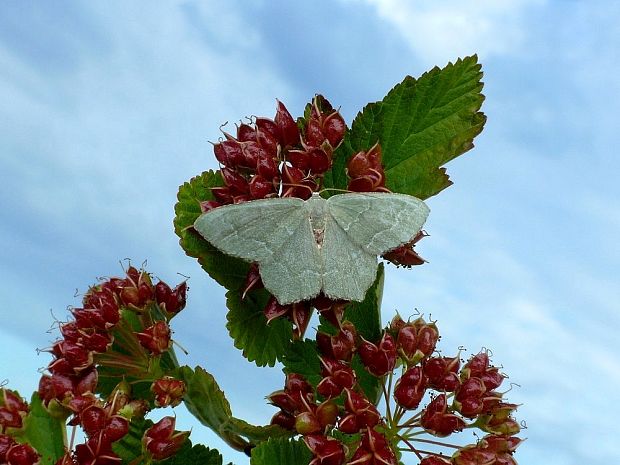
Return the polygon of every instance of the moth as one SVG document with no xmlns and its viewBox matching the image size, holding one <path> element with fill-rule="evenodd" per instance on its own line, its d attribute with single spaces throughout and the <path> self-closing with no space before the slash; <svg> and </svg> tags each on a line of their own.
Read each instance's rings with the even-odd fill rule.
<svg viewBox="0 0 620 465">
<path fill-rule="evenodd" d="M 396 193 L 347 193 L 334 195 L 326 199 L 315 192 L 307 201 L 297 198 L 271 198 L 221 206 L 202 214 L 194 223 L 195 230 L 220 251 L 259 265 L 259 272 L 265 288 L 283 305 L 310 299 L 322 293 L 331 299 L 361 301 L 376 277 L 379 256 L 410 241 L 421 230 L 430 210 L 423 201 L 413 196 Z"/>
</svg>

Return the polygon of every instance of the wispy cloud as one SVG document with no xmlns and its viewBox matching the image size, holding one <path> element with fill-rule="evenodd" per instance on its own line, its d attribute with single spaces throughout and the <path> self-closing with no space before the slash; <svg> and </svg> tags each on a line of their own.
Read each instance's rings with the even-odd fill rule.
<svg viewBox="0 0 620 465">
<path fill-rule="evenodd" d="M 435 64 L 445 62 L 457 56 L 469 55 L 475 52 L 486 58 L 495 55 L 505 56 L 520 50 L 526 26 L 524 20 L 531 8 L 545 4 L 543 0 L 514 0 L 498 2 L 491 0 L 464 2 L 456 0 L 445 0 L 437 2 L 404 2 L 396 0 L 362 0 L 376 8 L 378 15 L 397 29 L 414 52 L 425 61 Z"/>
</svg>

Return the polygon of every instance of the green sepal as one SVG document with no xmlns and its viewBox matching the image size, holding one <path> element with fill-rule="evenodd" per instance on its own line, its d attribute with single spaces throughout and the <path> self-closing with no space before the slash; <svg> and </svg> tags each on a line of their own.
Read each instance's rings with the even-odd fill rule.
<svg viewBox="0 0 620 465">
<path fill-rule="evenodd" d="M 228 311 L 227 317 L 227 328 L 236 348 L 240 349 L 248 360 L 255 362 L 257 366 L 274 366 L 276 361 L 279 360 L 288 347 L 293 336 L 292 324 L 287 318 L 277 318 L 268 323 L 263 311 L 271 295 L 265 290 L 250 293 L 242 300 L 241 295 L 235 291 L 230 291 L 226 294 Z"/>
<path fill-rule="evenodd" d="M 282 438 L 272 439 L 262 443 L 252 450 L 250 465 L 306 465 L 312 460 L 312 454 L 306 446 L 301 440 L 290 440 Z"/>
<path fill-rule="evenodd" d="M 66 429 L 64 419 L 54 418 L 47 410 L 36 392 L 31 397 L 29 408 L 29 413 L 23 418 L 23 427 L 18 430 L 11 430 L 11 436 L 21 443 L 27 443 L 33 447 L 41 456 L 40 464 L 43 465 L 53 464 L 65 454 Z"/>
</svg>

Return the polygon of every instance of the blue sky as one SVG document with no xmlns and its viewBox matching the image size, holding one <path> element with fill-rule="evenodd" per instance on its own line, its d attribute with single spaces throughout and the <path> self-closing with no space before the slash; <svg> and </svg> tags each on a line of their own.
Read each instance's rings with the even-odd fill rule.
<svg viewBox="0 0 620 465">
<path fill-rule="evenodd" d="M 350 122 L 365 103 L 379 99 L 407 74 L 415 75 L 462 56 L 478 52 L 485 72 L 487 127 L 476 140 L 476 148 L 447 166 L 455 185 L 429 201 L 431 212 L 426 228 L 431 235 L 418 248 L 429 263 L 410 272 L 389 269 L 384 306 L 386 322 L 397 309 L 405 315 L 417 309 L 438 319 L 446 354 L 463 345 L 473 352 L 487 346 L 516 384 L 508 399 L 523 404 L 517 415 L 529 426 L 517 457 L 521 464 L 571 465 L 608 463 L 619 456 L 614 446 L 617 421 L 614 406 L 619 379 L 620 288 L 617 267 L 620 257 L 619 117 L 620 99 L 620 6 L 619 2 L 520 0 L 440 1 L 352 0 L 303 2 L 257 1 L 88 2 L 4 0 L 0 5 L 0 233 L 1 331 L 5 348 L 0 359 L 0 376 L 25 393 L 37 385 L 37 368 L 47 365 L 48 355 L 37 356 L 34 348 L 48 346 L 55 336 L 48 332 L 54 316 L 64 319 L 67 305 L 77 305 L 76 290 L 83 291 L 100 276 L 120 274 L 119 260 L 130 256 L 136 265 L 147 259 L 149 271 L 173 284 L 190 275 L 190 301 L 175 327 L 175 338 L 191 352 L 185 362 L 202 365 L 216 376 L 238 416 L 261 424 L 275 411 L 262 403 L 263 396 L 282 386 L 280 370 L 253 368 L 233 346 L 226 332 L 223 293 L 179 247 L 171 226 L 177 186 L 205 169 L 216 168 L 209 141 L 217 140 L 219 125 L 250 115 L 274 115 L 276 97 L 296 115 L 316 92 L 325 94 Z M 211 433 L 195 428 L 193 438 L 221 448 L 226 458 L 244 464 L 244 459 L 220 446 Z M 179 413 L 180 426 L 192 427 L 191 417 Z"/>
</svg>

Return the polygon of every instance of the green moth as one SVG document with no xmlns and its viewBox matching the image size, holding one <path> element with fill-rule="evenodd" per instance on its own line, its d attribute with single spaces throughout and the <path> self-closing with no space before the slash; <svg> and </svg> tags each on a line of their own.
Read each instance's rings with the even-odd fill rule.
<svg viewBox="0 0 620 465">
<path fill-rule="evenodd" d="M 201 215 L 194 224 L 194 228 L 209 242 L 224 253 L 252 262 L 257 262 L 264 286 L 283 305 L 310 299 L 322 292 L 331 299 L 362 301 L 366 292 L 375 279 L 378 265 L 377 256 L 408 242 L 420 231 L 430 211 L 423 201 L 412 196 L 395 193 L 344 193 L 325 199 L 314 193 L 307 201 L 297 198 L 270 198 L 218 207 Z"/>
</svg>

